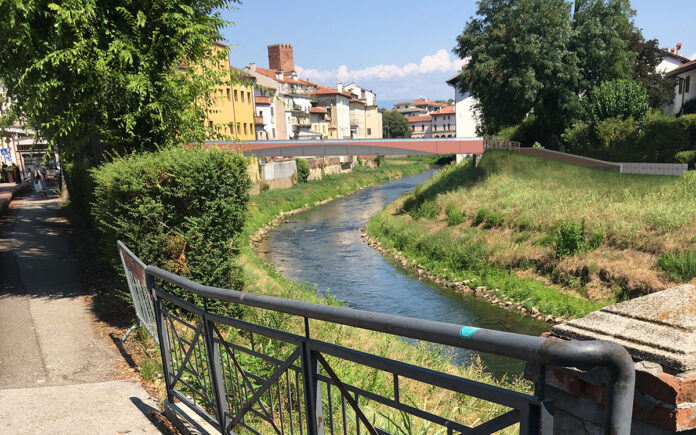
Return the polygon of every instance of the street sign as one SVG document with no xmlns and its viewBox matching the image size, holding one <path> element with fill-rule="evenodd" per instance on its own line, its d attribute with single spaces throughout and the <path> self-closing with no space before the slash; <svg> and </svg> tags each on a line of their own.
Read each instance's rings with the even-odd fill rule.
<svg viewBox="0 0 696 435">
<path fill-rule="evenodd" d="M 8 156 L 9 154 L 9 150 L 6 148 L 1 148 L 0 151 L 0 155 L 4 156 Z"/>
</svg>

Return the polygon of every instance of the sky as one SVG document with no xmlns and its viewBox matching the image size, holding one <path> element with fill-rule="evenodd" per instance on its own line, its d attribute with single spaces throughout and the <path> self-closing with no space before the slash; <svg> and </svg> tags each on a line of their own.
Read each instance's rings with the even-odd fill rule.
<svg viewBox="0 0 696 435">
<path fill-rule="evenodd" d="M 241 68 L 253 62 L 259 67 L 268 67 L 267 46 L 276 43 L 293 44 L 295 65 L 299 76 L 324 85 L 335 87 L 337 79 L 346 84 L 355 81 L 359 86 L 376 91 L 379 106 L 391 108 L 394 102 L 421 97 L 431 99 L 448 99 L 454 97 L 454 90 L 444 82 L 456 74 L 462 63 L 452 50 L 468 19 L 475 14 L 476 6 L 474 0 L 439 0 L 435 1 L 385 0 L 320 1 L 316 0 L 244 0 L 236 9 L 224 11 L 222 16 L 236 23 L 222 31 L 230 47 L 231 64 Z M 636 11 L 635 21 L 646 39 L 658 39 L 660 47 L 673 48 L 678 40 L 683 43 L 682 55 L 696 59 L 696 26 L 692 26 L 696 13 L 696 0 L 632 0 L 631 5 Z"/>
</svg>

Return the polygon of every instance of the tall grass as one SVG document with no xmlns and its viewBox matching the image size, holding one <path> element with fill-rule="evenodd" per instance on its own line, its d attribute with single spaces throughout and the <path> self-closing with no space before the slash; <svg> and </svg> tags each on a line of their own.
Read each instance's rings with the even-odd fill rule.
<svg viewBox="0 0 696 435">
<path fill-rule="evenodd" d="M 666 253 L 661 256 L 658 261 L 658 266 L 671 278 L 677 281 L 681 281 L 686 282 L 690 281 L 696 277 L 696 251 L 688 251 L 678 254 L 671 253 Z"/>
</svg>

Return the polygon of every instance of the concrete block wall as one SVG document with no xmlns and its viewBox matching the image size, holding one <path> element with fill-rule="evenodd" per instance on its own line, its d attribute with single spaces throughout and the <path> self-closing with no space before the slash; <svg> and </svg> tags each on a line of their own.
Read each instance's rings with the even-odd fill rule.
<svg viewBox="0 0 696 435">
<path fill-rule="evenodd" d="M 620 172 L 624 173 L 641 174 L 666 175 L 679 176 L 683 175 L 688 169 L 688 165 L 681 163 L 620 163 Z"/>
</svg>

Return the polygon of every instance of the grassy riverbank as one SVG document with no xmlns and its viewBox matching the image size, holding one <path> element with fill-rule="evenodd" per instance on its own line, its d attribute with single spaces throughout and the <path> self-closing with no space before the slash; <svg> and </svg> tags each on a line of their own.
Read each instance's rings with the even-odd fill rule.
<svg viewBox="0 0 696 435">
<path fill-rule="evenodd" d="M 424 171 L 433 160 L 429 158 L 389 159 L 378 169 L 359 168 L 351 173 L 329 176 L 324 179 L 296 185 L 290 189 L 266 191 L 253 198 L 244 235 L 246 241 L 252 241 L 259 230 L 275 221 L 279 215 L 297 209 L 309 207 L 327 200 L 350 193 L 361 188 Z M 374 354 L 396 358 L 402 361 L 461 376 L 490 384 L 501 385 L 527 392 L 531 390 L 530 385 L 519 380 L 495 380 L 479 362 L 464 366 L 452 364 L 450 358 L 435 349 L 424 346 L 413 346 L 395 337 L 354 328 L 311 321 L 312 337 Z M 422 384 L 404 380 L 402 387 L 402 401 L 463 423 L 474 425 L 506 412 L 506 408 L 476 399 L 431 388 Z M 250 244 L 246 242 L 240 260 L 245 273 L 246 291 L 325 304 L 341 304 L 336 299 L 319 297 L 313 288 L 286 279 L 266 261 L 254 253 Z M 331 359 L 330 364 L 344 381 L 362 388 L 389 396 L 393 394 L 393 381 L 391 375 L 348 362 Z M 388 410 L 373 402 L 362 399 L 361 403 L 368 412 L 368 417 L 378 422 L 382 428 L 394 433 L 411 426 L 412 432 L 427 431 L 427 424 L 417 419 L 405 420 L 403 415 Z M 255 310 L 245 312 L 245 319 L 261 324 L 302 333 L 302 319 Z"/>
<path fill-rule="evenodd" d="M 429 273 L 454 281 L 474 280 L 470 287 L 483 287 L 501 301 L 507 300 L 529 311 L 572 317 L 582 316 L 609 303 L 673 286 L 675 276 L 684 281 L 691 279 L 696 223 L 696 198 L 691 194 L 696 186 L 696 174 L 691 172 L 681 177 L 649 176 L 610 173 L 528 156 L 501 152 L 486 152 L 478 168 L 465 164 L 450 166 L 406 196 L 394 202 L 368 223 L 368 234 L 385 248 L 399 251 L 407 260 L 420 266 Z"/>
</svg>

